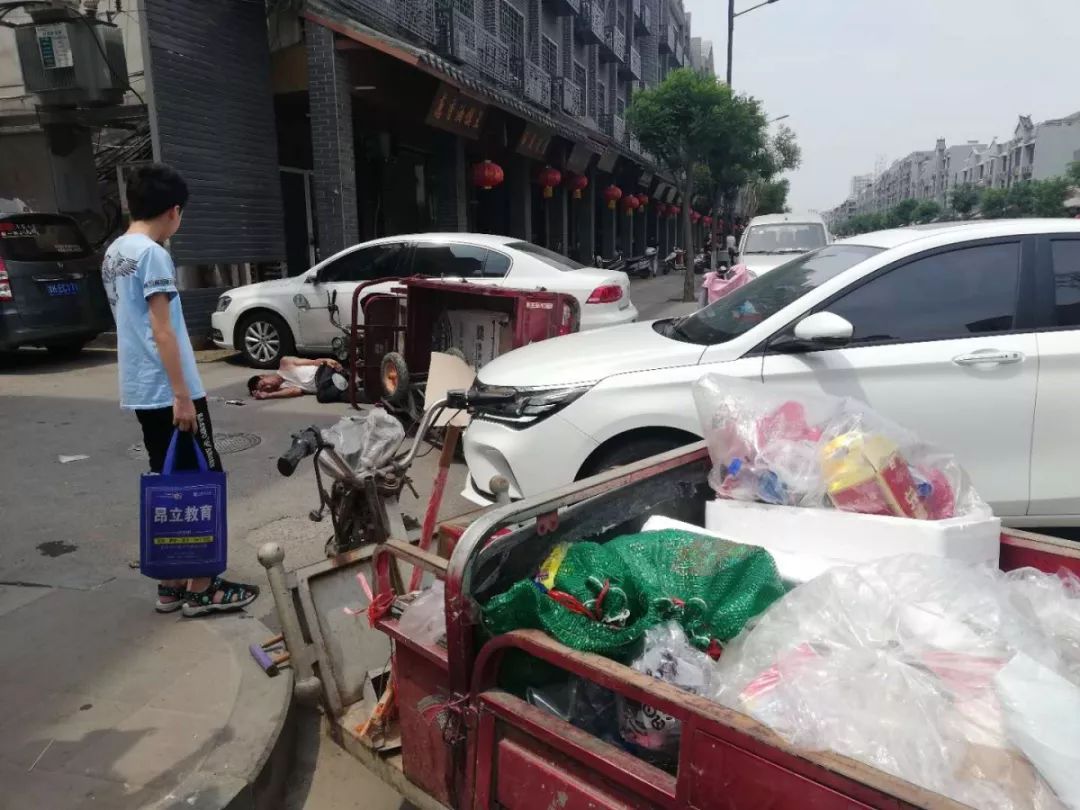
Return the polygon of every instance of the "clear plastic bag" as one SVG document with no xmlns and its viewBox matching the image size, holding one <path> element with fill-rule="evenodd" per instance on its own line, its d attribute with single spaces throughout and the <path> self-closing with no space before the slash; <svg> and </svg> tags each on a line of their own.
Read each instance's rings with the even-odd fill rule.
<svg viewBox="0 0 1080 810">
<path fill-rule="evenodd" d="M 333 445 L 337 453 L 357 472 L 376 469 L 389 461 L 400 446 L 405 437 L 404 429 L 399 421 L 385 410 L 375 407 L 362 417 L 345 416 L 333 426 L 322 431 L 323 440 Z"/>
<path fill-rule="evenodd" d="M 1059 808 L 1059 799 L 1024 755 L 1019 739 L 1011 732 L 994 679 L 1019 654 L 1068 679 L 1067 647 L 1049 632 L 1031 606 L 1055 588 L 1060 599 L 1070 599 L 1065 580 L 1029 570 L 1014 576 L 944 558 L 904 555 L 854 567 L 837 567 L 789 592 L 726 648 L 713 675 L 711 697 L 768 725 L 799 748 L 838 752 L 978 808 Z M 1075 723 L 1075 717 L 1060 717 L 1062 725 Z"/>
<path fill-rule="evenodd" d="M 399 621 L 399 630 L 405 635 L 417 642 L 428 645 L 436 644 L 446 638 L 445 591 L 444 583 L 437 579 L 431 586 L 414 599 L 404 611 Z"/>
<path fill-rule="evenodd" d="M 651 627 L 646 633 L 643 653 L 630 665 L 633 669 L 695 694 L 705 694 L 709 691 L 710 675 L 715 664 L 708 656 L 691 645 L 677 621 Z M 679 720 L 646 704 L 624 698 L 620 695 L 617 699 L 620 735 L 629 748 L 643 758 L 663 767 L 673 766 L 677 762 L 681 729 Z"/>
<path fill-rule="evenodd" d="M 782 505 L 821 508 L 926 519 L 943 519 L 961 515 L 990 516 L 990 509 L 981 501 L 956 458 L 933 447 L 855 399 L 787 391 L 782 387 L 717 375 L 705 375 L 694 386 L 694 397 L 714 465 L 709 479 L 719 497 Z"/>
</svg>

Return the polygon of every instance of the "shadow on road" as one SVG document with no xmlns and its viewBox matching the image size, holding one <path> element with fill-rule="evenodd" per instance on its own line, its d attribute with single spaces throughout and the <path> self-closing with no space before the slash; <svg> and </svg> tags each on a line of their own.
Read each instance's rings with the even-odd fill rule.
<svg viewBox="0 0 1080 810">
<path fill-rule="evenodd" d="M 53 374 L 82 370 L 115 363 L 116 359 L 116 351 L 111 349 L 87 349 L 75 357 L 66 357 L 55 355 L 43 349 L 28 349 L 24 348 L 11 352 L 0 352 L 0 374 L 7 376 Z"/>
</svg>

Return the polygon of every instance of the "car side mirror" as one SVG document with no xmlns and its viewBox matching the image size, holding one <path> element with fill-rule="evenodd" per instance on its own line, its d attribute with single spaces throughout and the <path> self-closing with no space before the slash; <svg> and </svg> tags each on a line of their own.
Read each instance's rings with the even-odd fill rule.
<svg viewBox="0 0 1080 810">
<path fill-rule="evenodd" d="M 770 343 L 770 349 L 777 352 L 793 353 L 812 350 L 843 347 L 849 343 L 853 335 L 854 329 L 852 324 L 840 316 L 830 312 L 824 311 L 811 314 L 798 322 L 792 333 L 783 335 Z"/>
</svg>

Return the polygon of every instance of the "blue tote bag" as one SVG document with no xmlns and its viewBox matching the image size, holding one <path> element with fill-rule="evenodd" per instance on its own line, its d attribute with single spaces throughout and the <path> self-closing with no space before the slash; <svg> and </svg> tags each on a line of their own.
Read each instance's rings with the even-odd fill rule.
<svg viewBox="0 0 1080 810">
<path fill-rule="evenodd" d="M 157 579 L 181 579 L 214 576 L 225 571 L 227 559 L 227 502 L 226 473 L 209 470 L 205 456 L 194 437 L 186 437 L 193 441 L 199 469 L 194 471 L 174 471 L 177 441 L 180 433 L 177 429 L 171 438 L 161 474 L 146 473 L 141 476 L 141 511 L 140 571 L 145 575 Z"/>
</svg>

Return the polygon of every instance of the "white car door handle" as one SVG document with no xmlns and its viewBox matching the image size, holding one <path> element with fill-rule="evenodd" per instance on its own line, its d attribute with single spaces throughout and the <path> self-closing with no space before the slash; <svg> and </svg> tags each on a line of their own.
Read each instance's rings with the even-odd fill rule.
<svg viewBox="0 0 1080 810">
<path fill-rule="evenodd" d="M 1020 363 L 1024 360 L 1024 353 L 1016 351 L 1001 351 L 993 349 L 985 349 L 952 358 L 954 363 L 961 366 L 986 365 L 991 364 L 1000 365 Z"/>
</svg>

